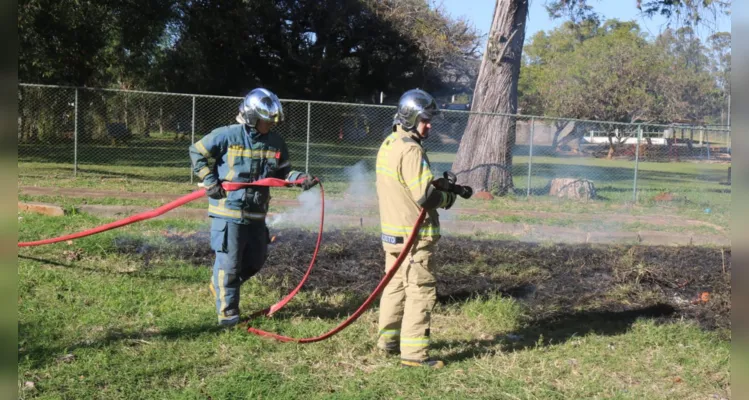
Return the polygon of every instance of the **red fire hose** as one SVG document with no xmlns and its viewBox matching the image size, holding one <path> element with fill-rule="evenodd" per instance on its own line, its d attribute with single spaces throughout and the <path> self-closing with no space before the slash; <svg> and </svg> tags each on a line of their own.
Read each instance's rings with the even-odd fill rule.
<svg viewBox="0 0 749 400">
<path fill-rule="evenodd" d="M 280 301 L 273 305 L 265 309 L 255 312 L 250 315 L 250 319 L 261 315 L 270 316 L 283 307 L 299 292 L 306 282 L 309 277 L 315 262 L 320 248 L 322 237 L 324 222 L 324 202 L 325 204 L 324 190 L 322 182 L 318 181 L 321 191 L 321 211 L 319 230 L 316 244 L 311 261 L 302 279 L 296 287 Z"/>
<path fill-rule="evenodd" d="M 283 342 L 311 343 L 324 340 L 338 333 L 357 320 L 382 291 L 392 278 L 410 251 L 418 234 L 418 230 L 426 215 L 426 211 L 422 210 L 399 256 L 394 264 L 375 289 L 359 308 L 343 322 L 328 332 L 316 337 L 308 338 L 293 338 L 249 327 L 248 332 L 258 335 L 273 338 Z M 88 236 L 141 221 L 154 218 L 205 195 L 205 189 L 201 189 L 155 209 L 91 229 L 50 239 L 28 242 L 19 242 L 17 247 L 26 247 L 50 244 Z M 296 295 L 306 282 L 312 270 L 318 254 L 321 242 L 324 222 L 324 189 L 320 181 L 322 203 L 320 227 L 314 253 L 308 268 L 299 284 L 286 296 L 282 300 L 267 308 L 251 314 L 251 318 L 263 315 L 270 316 L 282 308 Z M 281 187 L 287 187 L 297 184 L 301 184 L 303 180 L 291 182 L 274 178 L 267 178 L 250 183 L 225 182 L 221 184 L 225 190 L 232 191 L 252 186 Z"/>
<path fill-rule="evenodd" d="M 338 333 L 357 320 L 382 291 L 392 278 L 410 251 L 418 234 L 418 231 L 426 215 L 426 211 L 423 208 L 399 256 L 392 267 L 380 282 L 376 288 L 358 309 L 344 321 L 336 327 L 326 333 L 316 337 L 306 338 L 294 338 L 250 327 L 248 328 L 248 332 L 261 336 L 273 338 L 283 342 L 312 343 L 327 339 Z"/>
<path fill-rule="evenodd" d="M 153 210 L 134 215 L 130 217 L 94 228 L 76 233 L 49 239 L 29 242 L 19 242 L 17 247 L 27 247 L 45 245 L 84 237 L 131 224 L 137 222 L 157 217 L 173 209 L 200 198 L 205 195 L 205 189 L 200 189 Z M 269 316 L 283 307 L 296 295 L 306 282 L 314 266 L 321 244 L 324 221 L 324 189 L 322 183 L 318 181 L 321 191 L 321 216 L 319 230 L 315 249 L 309 265 L 302 279 L 292 292 L 291 292 L 280 301 L 269 307 L 251 314 L 251 318 L 263 315 Z M 266 178 L 250 183 L 223 182 L 222 185 L 226 191 L 233 191 L 252 186 L 279 187 L 288 187 L 303 183 L 303 179 L 291 182 L 275 178 Z"/>
<path fill-rule="evenodd" d="M 84 237 L 99 233 L 131 224 L 137 222 L 157 217 L 173 209 L 200 198 L 205 195 L 205 189 L 201 189 L 177 199 L 153 210 L 134 215 L 124 219 L 120 220 L 91 229 L 72 234 L 49 239 L 29 242 L 19 242 L 17 247 L 29 247 L 50 244 Z M 266 178 L 250 183 L 223 182 L 222 185 L 225 190 L 232 191 L 252 186 L 283 187 L 299 184 L 304 180 L 292 182 L 274 178 Z"/>
</svg>

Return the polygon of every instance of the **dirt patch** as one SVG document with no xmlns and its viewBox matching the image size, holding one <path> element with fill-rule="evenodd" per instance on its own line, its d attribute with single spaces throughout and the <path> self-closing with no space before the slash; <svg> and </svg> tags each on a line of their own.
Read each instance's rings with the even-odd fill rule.
<svg viewBox="0 0 749 400">
<path fill-rule="evenodd" d="M 532 318 L 544 320 L 585 310 L 599 312 L 623 312 L 667 305 L 675 311 L 668 318 L 684 317 L 696 320 L 705 328 L 730 328 L 731 248 L 708 248 L 693 246 L 665 246 L 566 244 L 542 245 L 530 243 L 475 240 L 464 238 L 443 238 L 435 254 L 438 296 L 441 302 L 454 302 L 485 294 L 499 294 L 516 298 L 526 305 Z M 326 232 L 316 267 L 304 290 L 316 290 L 326 293 L 349 292 L 363 299 L 371 292 L 384 274 L 384 253 L 377 236 L 354 230 Z M 164 234 L 156 243 L 140 238 L 117 238 L 117 248 L 124 253 L 138 254 L 148 266 L 155 257 L 174 257 L 190 261 L 197 266 L 210 267 L 213 262 L 213 254 L 208 245 L 208 232 L 187 234 Z M 266 266 L 258 275 L 280 282 L 287 281 L 281 289 L 289 290 L 301 279 L 314 248 L 316 234 L 300 230 L 285 230 L 277 233 Z"/>
<path fill-rule="evenodd" d="M 604 216 L 606 221 L 624 223 L 642 223 L 665 226 L 678 226 L 685 227 L 704 226 L 712 228 L 722 233 L 726 232 L 723 227 L 704 221 L 686 219 L 682 216 L 668 215 L 659 214 L 642 216 L 628 215 L 624 212 L 609 212 L 604 214 L 593 212 L 587 214 L 555 212 L 531 211 L 491 210 L 479 208 L 465 207 L 460 200 L 457 205 L 450 210 L 451 214 L 474 215 L 488 215 L 500 218 L 510 216 L 540 218 L 550 218 L 567 219 L 580 223 L 598 221 Z M 158 200 L 166 203 L 189 193 L 187 190 L 184 194 L 170 194 L 126 192 L 75 188 L 40 187 L 23 186 L 18 188 L 21 194 L 33 196 L 58 196 L 89 199 L 118 198 L 149 200 Z M 325 206 L 339 211 L 370 210 L 377 210 L 377 203 L 366 201 L 353 201 L 328 199 Z M 273 199 L 271 207 L 300 207 L 299 201 L 288 199 Z M 675 199 L 671 193 L 662 193 L 665 197 L 657 201 L 666 203 Z M 482 193 L 477 193 L 474 197 L 478 199 Z M 485 200 L 492 200 L 490 193 Z M 207 203 L 207 199 L 199 200 Z M 594 203 L 589 206 L 594 207 Z"/>
<path fill-rule="evenodd" d="M 477 192 L 473 197 L 474 199 L 479 200 L 492 200 L 495 198 L 494 197 L 491 193 L 487 192 Z"/>
<path fill-rule="evenodd" d="M 654 196 L 653 200 L 657 202 L 669 202 L 673 201 L 675 197 L 672 193 L 667 192 L 663 192 Z"/>
</svg>

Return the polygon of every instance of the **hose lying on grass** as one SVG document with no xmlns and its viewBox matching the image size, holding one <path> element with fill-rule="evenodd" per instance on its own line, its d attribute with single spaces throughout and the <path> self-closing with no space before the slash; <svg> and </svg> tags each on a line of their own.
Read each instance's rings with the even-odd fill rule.
<svg viewBox="0 0 749 400">
<path fill-rule="evenodd" d="M 319 336 L 308 338 L 294 338 L 254 328 L 250 326 L 247 332 L 261 336 L 273 338 L 282 342 L 313 343 L 327 339 L 338 333 L 357 320 L 378 296 L 393 277 L 409 252 L 415 241 L 418 235 L 418 230 L 426 215 L 426 211 L 423 208 L 399 256 L 392 267 L 379 283 L 375 289 L 358 309 L 350 316 L 340 324 L 331 330 Z"/>
<path fill-rule="evenodd" d="M 79 232 L 52 238 L 28 242 L 19 242 L 17 247 L 28 247 L 46 245 L 85 237 L 157 217 L 169 211 L 200 198 L 206 194 L 206 189 L 203 188 L 175 200 L 155 209 L 141 213 L 97 227 Z M 321 189 L 321 210 L 320 223 L 316 246 L 310 263 L 301 281 L 290 293 L 277 303 L 265 309 L 252 313 L 251 317 L 263 315 L 270 316 L 286 305 L 299 291 L 304 285 L 308 279 L 315 263 L 321 245 L 324 222 L 324 189 L 322 183 L 318 181 Z M 223 188 L 228 191 L 234 191 L 253 186 L 272 187 L 289 187 L 301 184 L 305 179 L 290 182 L 275 178 L 266 178 L 249 183 L 227 182 L 222 183 Z"/>
</svg>

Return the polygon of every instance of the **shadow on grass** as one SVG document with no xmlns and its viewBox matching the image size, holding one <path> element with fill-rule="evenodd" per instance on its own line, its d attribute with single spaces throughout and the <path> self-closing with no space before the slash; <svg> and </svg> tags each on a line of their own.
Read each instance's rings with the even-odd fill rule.
<svg viewBox="0 0 749 400">
<path fill-rule="evenodd" d="M 334 305 L 333 304 L 316 302 L 311 304 L 301 304 L 297 303 L 293 304 L 289 304 L 280 311 L 272 316 L 275 319 L 291 319 L 296 316 L 301 316 L 306 318 L 330 320 L 330 322 L 341 322 L 356 311 L 363 303 L 366 299 L 366 296 L 358 295 L 346 296 L 344 300 Z M 379 303 L 379 298 L 373 302 L 370 308 L 376 308 Z"/>
<path fill-rule="evenodd" d="M 187 283 L 204 283 L 206 279 L 200 278 L 195 278 L 187 276 L 175 276 L 164 274 L 158 271 L 148 272 L 148 268 L 138 269 L 132 272 L 116 271 L 111 271 L 72 264 L 67 264 L 57 261 L 22 255 L 18 255 L 18 258 L 30 261 L 33 261 L 48 265 L 70 269 L 98 273 L 98 274 L 116 276 L 122 277 L 123 276 L 134 278 L 147 279 L 155 279 L 174 280 Z"/>
<path fill-rule="evenodd" d="M 609 336 L 625 334 L 638 319 L 659 319 L 673 315 L 677 311 L 673 306 L 666 304 L 656 304 L 651 306 L 623 311 L 585 311 L 568 313 L 541 319 L 532 322 L 527 326 L 515 331 L 508 335 L 496 335 L 491 339 L 464 340 L 454 341 L 435 341 L 434 349 L 441 349 L 458 347 L 468 349 L 449 354 L 444 361 L 455 362 L 486 355 L 493 355 L 499 352 L 512 352 L 565 343 L 575 337 L 581 337 L 590 334 Z"/>
<path fill-rule="evenodd" d="M 170 340 L 179 339 L 194 339 L 206 334 L 215 333 L 229 329 L 243 329 L 241 325 L 231 328 L 225 328 L 217 325 L 212 318 L 209 322 L 189 327 L 172 328 L 166 330 L 152 331 L 123 332 L 116 327 L 107 328 L 103 337 L 92 340 L 84 340 L 68 346 L 45 346 L 43 340 L 32 333 L 38 327 L 23 323 L 18 323 L 18 331 L 19 343 L 18 358 L 19 362 L 25 361 L 30 363 L 29 368 L 40 368 L 53 362 L 64 362 L 65 354 L 70 354 L 80 349 L 102 349 L 115 343 L 127 343 L 133 346 L 142 345 L 149 345 L 148 339 L 161 338 Z"/>
<path fill-rule="evenodd" d="M 368 296 L 360 294 L 348 294 L 342 301 L 335 304 L 317 302 L 313 304 L 289 304 L 276 314 L 273 317 L 289 319 L 296 316 L 324 319 L 335 321 L 344 319 L 355 312 L 364 302 Z M 479 297 L 495 296 L 510 297 L 520 300 L 526 299 L 534 293 L 537 288 L 532 284 L 525 284 L 503 290 L 499 290 L 493 287 L 482 288 L 474 290 L 468 289 L 455 291 L 445 295 L 437 294 L 437 303 L 444 305 L 460 303 Z M 380 296 L 371 304 L 370 309 L 378 310 Z"/>
</svg>

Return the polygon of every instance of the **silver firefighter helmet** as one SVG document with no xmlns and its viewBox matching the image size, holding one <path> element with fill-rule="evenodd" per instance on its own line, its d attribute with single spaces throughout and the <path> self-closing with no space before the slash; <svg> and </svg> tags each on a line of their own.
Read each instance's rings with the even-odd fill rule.
<svg viewBox="0 0 749 400">
<path fill-rule="evenodd" d="M 270 122 L 279 122 L 284 120 L 284 116 L 282 104 L 276 95 L 272 92 L 263 88 L 256 88 L 249 92 L 245 97 L 239 106 L 239 114 L 236 119 L 240 123 L 246 124 L 254 128 L 258 120 L 262 120 Z"/>
<path fill-rule="evenodd" d="M 440 114 L 440 111 L 435 100 L 431 95 L 424 91 L 419 89 L 413 89 L 405 92 L 399 100 L 397 112 L 394 118 L 394 123 L 399 124 L 406 130 L 411 130 L 415 128 L 420 119 L 426 120 L 430 120 L 435 116 Z"/>
</svg>

